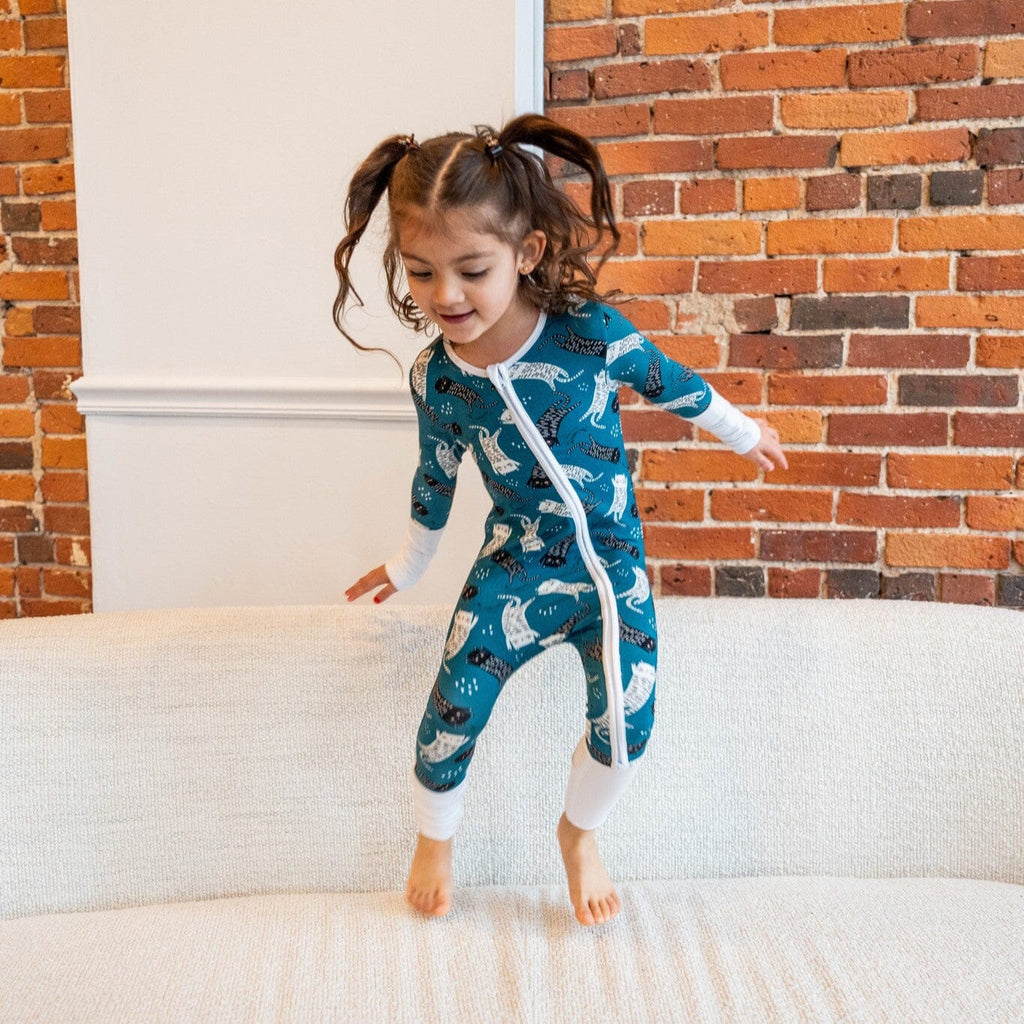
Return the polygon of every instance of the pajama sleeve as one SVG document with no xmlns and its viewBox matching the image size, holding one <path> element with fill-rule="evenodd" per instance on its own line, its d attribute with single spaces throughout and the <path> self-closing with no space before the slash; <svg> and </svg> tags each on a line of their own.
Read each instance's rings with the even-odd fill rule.
<svg viewBox="0 0 1024 1024">
<path fill-rule="evenodd" d="M 740 455 L 750 451 L 760 440 L 760 428 L 754 420 L 740 411 L 691 369 L 668 358 L 648 339 L 637 332 L 627 319 L 611 307 L 605 307 L 608 329 L 607 372 L 612 381 L 630 386 L 641 395 L 664 410 L 671 411 L 710 432 Z"/>
<path fill-rule="evenodd" d="M 436 552 L 451 510 L 458 469 L 466 449 L 449 425 L 442 425 L 437 414 L 426 402 L 426 368 L 416 365 L 410 375 L 410 387 L 417 412 L 419 436 L 419 462 L 413 478 L 411 498 L 411 516 L 402 546 L 385 564 L 385 570 L 392 585 L 398 590 L 408 589 L 421 578 Z"/>
</svg>

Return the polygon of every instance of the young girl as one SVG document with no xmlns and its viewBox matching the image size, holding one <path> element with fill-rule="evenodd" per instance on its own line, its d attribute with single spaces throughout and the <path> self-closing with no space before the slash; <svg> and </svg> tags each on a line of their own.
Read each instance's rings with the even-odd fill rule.
<svg viewBox="0 0 1024 1024">
<path fill-rule="evenodd" d="M 461 818 L 467 767 L 498 695 L 515 669 L 556 643 L 570 643 L 580 654 L 586 679 L 588 708 L 584 733 L 572 756 L 565 806 L 557 831 L 575 915 L 584 926 L 609 921 L 620 909 L 620 900 L 600 858 L 594 835 L 634 776 L 653 725 L 657 633 L 641 532 L 621 430 L 617 390 L 623 384 L 706 429 L 765 470 L 787 465 L 775 431 L 739 412 L 693 371 L 668 359 L 595 290 L 596 276 L 587 259 L 605 230 L 618 242 L 608 181 L 597 151 L 585 138 L 537 114 L 512 119 L 498 134 L 484 127 L 475 134 L 450 133 L 418 144 L 412 136 L 392 136 L 376 147 L 355 173 L 346 199 L 346 234 L 334 254 L 340 285 L 333 316 L 342 334 L 341 315 L 351 292 L 349 261 L 380 198 L 387 192 L 390 234 L 384 257 L 389 302 L 400 319 L 420 332 L 434 325 L 441 333 L 417 356 L 409 377 L 419 422 L 420 456 L 412 487 L 411 519 L 402 549 L 345 591 L 349 601 L 373 591 L 378 603 L 418 581 L 435 551 L 449 515 L 459 463 L 471 452 L 494 504 L 485 522 L 485 541 L 454 610 L 440 666 L 419 730 L 411 782 L 418 838 L 407 885 L 408 902 L 427 915 L 445 915 L 451 906 L 450 843 Z M 527 146 L 541 149 L 585 169 L 592 181 L 591 218 L 586 218 L 553 182 L 544 163 Z M 403 268 L 409 293 L 398 296 Z"/>
</svg>

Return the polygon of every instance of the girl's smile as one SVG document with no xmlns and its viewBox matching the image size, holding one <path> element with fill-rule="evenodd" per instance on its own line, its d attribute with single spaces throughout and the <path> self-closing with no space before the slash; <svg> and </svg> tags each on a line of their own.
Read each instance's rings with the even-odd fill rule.
<svg viewBox="0 0 1024 1024">
<path fill-rule="evenodd" d="M 501 361 L 516 351 L 537 323 L 538 309 L 520 294 L 520 275 L 532 270 L 543 252 L 546 240 L 542 231 L 528 232 L 517 249 L 494 235 L 477 230 L 466 210 L 453 210 L 441 220 L 421 214 L 403 217 L 398 227 L 399 244 L 411 297 L 421 312 L 441 329 L 448 342 L 459 347 L 461 356 L 480 367 Z"/>
</svg>

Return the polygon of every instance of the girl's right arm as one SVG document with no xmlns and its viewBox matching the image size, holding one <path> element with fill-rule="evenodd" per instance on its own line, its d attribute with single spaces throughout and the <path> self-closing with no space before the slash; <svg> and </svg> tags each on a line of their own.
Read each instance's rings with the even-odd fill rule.
<svg viewBox="0 0 1024 1024">
<path fill-rule="evenodd" d="M 429 361 L 418 361 L 410 374 L 410 386 L 418 418 L 420 455 L 411 490 L 411 516 L 402 546 L 391 558 L 362 577 L 345 592 L 348 600 L 352 601 L 377 588 L 381 588 L 373 600 L 379 604 L 397 592 L 411 587 L 422 577 L 435 553 L 451 510 L 458 469 L 466 449 L 459 438 L 439 422 L 437 413 L 427 405 Z"/>
</svg>

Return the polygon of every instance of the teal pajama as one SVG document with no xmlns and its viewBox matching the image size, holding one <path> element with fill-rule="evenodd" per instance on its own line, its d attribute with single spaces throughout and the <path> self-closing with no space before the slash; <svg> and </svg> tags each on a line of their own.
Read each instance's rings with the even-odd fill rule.
<svg viewBox="0 0 1024 1024">
<path fill-rule="evenodd" d="M 479 736 L 507 679 L 519 666 L 557 643 L 569 643 L 579 652 L 587 684 L 586 748 L 595 762 L 622 769 L 642 755 L 653 727 L 658 634 L 644 556 L 643 537 L 621 430 L 617 389 L 627 384 L 650 401 L 687 418 L 699 417 L 711 404 L 714 390 L 697 373 L 669 359 L 611 306 L 588 301 L 577 310 L 541 317 L 535 332 L 511 358 L 486 370 L 468 365 L 443 338 L 422 351 L 409 376 L 419 421 L 420 458 L 412 489 L 412 518 L 417 535 L 437 534 L 448 521 L 459 463 L 468 451 L 475 457 L 493 505 L 485 523 L 485 538 L 453 614 L 442 660 L 417 736 L 415 775 L 427 789 L 442 794 L 463 782 Z"/>
</svg>

